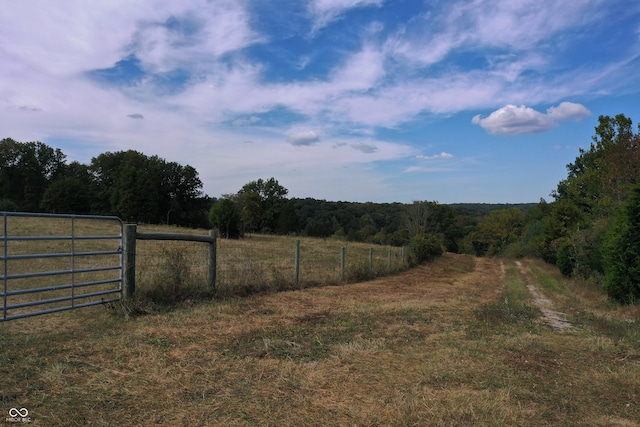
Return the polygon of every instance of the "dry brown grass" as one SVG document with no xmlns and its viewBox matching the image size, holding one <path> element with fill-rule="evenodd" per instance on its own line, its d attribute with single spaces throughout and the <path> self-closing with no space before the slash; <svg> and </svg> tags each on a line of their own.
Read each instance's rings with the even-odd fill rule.
<svg viewBox="0 0 640 427">
<path fill-rule="evenodd" d="M 631 311 L 609 306 L 582 289 L 579 309 L 608 319 L 608 324 L 572 315 L 568 308 L 579 284 L 560 282 L 553 272 L 535 261 L 525 261 L 532 278 L 576 326 L 578 332 L 558 333 L 540 321 L 517 267 L 504 261 L 449 254 L 434 263 L 392 276 L 350 285 L 317 288 L 204 303 L 163 314 L 124 319 L 117 308 L 113 313 L 101 307 L 0 324 L 0 412 L 13 407 L 28 407 L 34 426 L 93 425 L 347 426 L 540 425 L 635 426 L 639 420 L 640 358 L 638 342 L 610 325 L 629 325 Z"/>
<path fill-rule="evenodd" d="M 332 240 L 262 235 L 254 235 L 242 240 L 219 239 L 217 255 L 217 298 L 244 296 L 252 294 L 352 282 L 375 277 L 406 269 L 408 264 L 401 257 L 402 249 L 386 246 L 375 246 L 373 250 L 372 265 L 369 265 L 369 250 L 373 245 Z M 207 284 L 207 245 L 195 242 L 139 240 L 136 251 L 136 291 L 140 299 L 130 306 L 131 312 L 155 312 L 177 303 L 189 303 L 211 297 Z M 119 235 L 118 222 L 76 218 L 73 223 L 70 218 L 11 217 L 7 218 L 8 234 L 12 236 L 70 236 L 74 227 L 75 236 L 104 235 Z M 75 283 L 118 278 L 119 271 L 62 275 L 9 280 L 9 290 L 62 286 Z M 72 269 L 72 257 L 46 258 L 8 261 L 8 274 L 33 273 Z M 60 253 L 72 253 L 72 242 L 68 240 L 8 241 L 8 255 Z M 9 297 L 6 305 L 71 296 L 71 288 Z M 106 256 L 82 256 L 74 259 L 76 269 L 119 265 L 119 254 Z M 119 240 L 75 240 L 75 252 L 118 250 Z M 176 227 L 141 225 L 137 231 L 203 234 L 208 234 L 208 230 L 195 230 Z M 7 315 L 14 315 L 44 309 L 68 306 L 68 301 L 41 306 L 13 309 Z M 296 240 L 300 241 L 300 268 L 298 284 L 294 279 L 294 264 Z M 105 284 L 77 290 L 83 293 L 117 289 L 117 284 Z M 346 253 L 345 272 L 341 275 L 341 250 L 344 246 Z M 99 301 L 104 297 L 99 296 L 80 300 L 80 302 Z"/>
<path fill-rule="evenodd" d="M 217 239 L 217 297 L 245 296 L 250 294 L 338 284 L 364 280 L 404 270 L 408 265 L 402 254 L 402 248 L 341 241 L 333 239 L 322 239 L 291 236 L 253 235 L 243 239 Z M 186 260 L 185 269 L 191 276 L 189 288 L 205 290 L 207 248 L 202 243 L 176 242 L 139 241 L 137 245 L 138 280 L 142 290 L 155 287 L 167 279 L 167 260 L 175 259 L 178 253 Z M 138 231 L 151 231 L 207 234 L 208 230 L 191 230 L 174 227 L 158 226 L 139 226 Z M 298 284 L 294 283 L 295 247 L 300 240 L 300 267 Z M 345 249 L 345 272 L 341 274 L 341 248 Z M 369 265 L 369 249 L 373 249 L 372 266 Z"/>
</svg>

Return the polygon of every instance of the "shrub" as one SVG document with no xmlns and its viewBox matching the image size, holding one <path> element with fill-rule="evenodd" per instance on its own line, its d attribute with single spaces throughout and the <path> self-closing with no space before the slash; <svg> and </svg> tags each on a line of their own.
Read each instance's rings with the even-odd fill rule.
<svg viewBox="0 0 640 427">
<path fill-rule="evenodd" d="M 569 240 L 565 240 L 559 247 L 556 254 L 556 265 L 560 271 L 564 276 L 570 277 L 572 274 L 575 266 L 575 262 L 573 254 L 575 250 L 574 246 Z"/>
<path fill-rule="evenodd" d="M 572 236 L 573 248 L 574 269 L 573 274 L 580 277 L 600 282 L 604 272 L 603 250 L 606 234 L 613 228 L 610 220 L 606 218 L 602 218 L 593 222 L 589 228 L 577 230 Z"/>
<path fill-rule="evenodd" d="M 161 261 L 151 278 L 140 291 L 142 298 L 163 306 L 170 306 L 187 300 L 196 299 L 201 299 L 208 296 L 208 290 L 203 282 L 195 278 L 188 259 L 184 252 L 176 248 L 164 249 L 160 258 Z"/>
<path fill-rule="evenodd" d="M 615 226 L 609 237 L 605 246 L 604 256 L 605 262 L 605 281 L 604 286 L 610 298 L 618 302 L 628 304 L 640 300 L 640 184 L 632 187 L 632 194 L 623 211 L 617 216 Z"/>
<path fill-rule="evenodd" d="M 415 263 L 421 263 L 435 259 L 443 254 L 442 242 L 440 240 L 437 236 L 431 234 L 427 235 L 417 235 L 412 238 L 409 243 L 409 247 Z"/>
<path fill-rule="evenodd" d="M 209 217 L 211 225 L 217 229 L 222 238 L 236 238 L 241 237 L 240 222 L 240 213 L 236 205 L 233 200 L 227 198 L 220 201 L 213 206 L 210 211 Z"/>
<path fill-rule="evenodd" d="M 16 212 L 19 210 L 19 206 L 13 201 L 9 199 L 5 198 L 1 199 L 0 200 L 0 211 Z"/>
</svg>

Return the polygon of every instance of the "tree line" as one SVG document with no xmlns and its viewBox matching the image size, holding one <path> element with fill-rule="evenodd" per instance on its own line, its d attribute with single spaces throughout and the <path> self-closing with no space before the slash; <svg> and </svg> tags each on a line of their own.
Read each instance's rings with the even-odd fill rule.
<svg viewBox="0 0 640 427">
<path fill-rule="evenodd" d="M 248 233 L 258 233 L 297 234 L 311 237 L 344 239 L 343 240 L 400 246 L 406 245 L 413 236 L 420 234 L 436 234 L 449 251 L 458 252 L 458 243 L 464 232 L 461 221 L 457 219 L 454 209 L 436 202 L 424 201 L 417 201 L 411 204 L 393 203 L 363 203 L 321 200 L 310 198 L 287 198 L 288 190 L 279 184 L 275 177 L 267 180 L 259 179 L 245 185 L 235 194 L 224 195 L 212 208 L 209 221 L 227 237 L 241 237 Z"/>
<path fill-rule="evenodd" d="M 65 154 L 59 149 L 54 149 L 41 142 L 19 142 L 7 138 L 0 141 L 0 210 L 14 211 L 109 215 L 116 215 L 127 221 L 136 221 L 150 223 L 167 223 L 197 227 L 208 227 L 207 214 L 213 200 L 202 193 L 202 183 L 196 170 L 190 166 L 183 166 L 175 162 L 169 162 L 156 156 L 149 156 L 133 150 L 103 153 L 92 159 L 89 165 L 76 162 L 67 163 Z"/>
<path fill-rule="evenodd" d="M 476 255 L 491 255 L 537 256 L 549 263 L 557 266 L 564 275 L 581 278 L 599 286 L 614 300 L 625 304 L 640 301 L 640 125 L 635 133 L 632 120 L 622 113 L 614 117 L 600 116 L 589 148 L 580 150 L 574 162 L 567 165 L 567 177 L 560 181 L 551 195 L 554 200 L 550 204 L 543 200 L 526 214 L 513 208 L 494 211 L 483 217 L 466 239 Z"/>
<path fill-rule="evenodd" d="M 126 221 L 208 228 L 214 226 L 224 238 L 238 238 L 253 233 L 289 234 L 400 246 L 409 245 L 414 238 L 423 239 L 417 245 L 428 246 L 433 253 L 436 246 L 451 252 L 471 252 L 488 244 L 490 254 L 496 251 L 494 245 L 469 240 L 469 236 L 478 228 L 483 217 L 508 206 L 520 215 L 532 205 L 498 205 L 478 204 L 446 205 L 431 201 L 416 201 L 412 203 L 363 203 L 319 200 L 311 198 L 288 198 L 288 191 L 274 178 L 254 180 L 244 185 L 236 193 L 214 198 L 205 195 L 197 172 L 194 168 L 131 150 L 104 153 L 92 158 L 89 165 L 67 161 L 61 150 L 52 148 L 40 142 L 19 142 L 5 138 L 0 143 L 0 210 L 60 213 L 115 215 Z M 483 234 L 488 236 L 494 231 L 485 223 Z M 497 223 L 502 222 L 502 214 L 496 214 Z"/>
<path fill-rule="evenodd" d="M 535 208 L 535 204 L 500 205 L 482 204 L 469 204 L 447 205 L 432 201 L 415 201 L 409 204 L 397 203 L 364 203 L 320 200 L 311 198 L 287 198 L 288 191 L 274 178 L 251 181 L 234 194 L 226 194 L 213 205 L 210 214 L 210 222 L 225 238 L 240 238 L 252 233 L 294 234 L 313 237 L 398 246 L 409 246 L 413 253 L 423 253 L 426 260 L 445 251 L 484 254 L 495 254 L 500 251 L 493 247 L 489 250 L 490 242 L 479 242 L 478 227 L 484 227 L 481 234 L 488 237 L 495 231 L 489 222 L 482 220 L 486 216 L 490 216 L 494 222 L 502 226 L 510 215 L 524 217 Z M 515 231 L 511 229 L 509 237 L 497 237 L 502 247 Z M 484 251 L 478 248 L 487 246 Z"/>
</svg>

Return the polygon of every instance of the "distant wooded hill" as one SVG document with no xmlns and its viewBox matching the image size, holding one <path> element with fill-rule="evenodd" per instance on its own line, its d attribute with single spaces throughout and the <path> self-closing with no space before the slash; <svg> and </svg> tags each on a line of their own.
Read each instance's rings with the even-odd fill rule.
<svg viewBox="0 0 640 427">
<path fill-rule="evenodd" d="M 493 211 L 504 209 L 515 208 L 520 210 L 525 213 L 527 213 L 537 205 L 537 203 L 528 203 L 506 204 L 475 203 L 454 203 L 447 205 L 453 208 L 456 214 L 466 216 L 479 217 L 488 215 Z"/>
<path fill-rule="evenodd" d="M 323 238 L 332 237 L 346 240 L 379 244 L 406 245 L 413 236 L 423 234 L 438 235 L 446 249 L 457 252 L 472 244 L 462 242 L 475 229 L 480 219 L 494 211 L 513 208 L 524 214 L 536 204 L 461 204 L 447 205 L 426 201 L 418 201 L 410 204 L 396 203 L 376 203 L 336 202 L 306 198 L 287 198 L 288 191 L 273 178 L 249 182 L 235 194 L 228 194 L 217 200 L 204 194 L 198 172 L 192 167 L 134 151 L 107 152 L 94 157 L 88 166 L 77 162 L 67 163 L 65 154 L 40 142 L 23 143 L 8 138 L 0 141 L 0 210 L 60 213 L 115 215 L 127 221 L 147 223 L 163 223 L 206 228 L 213 226 L 222 230 L 224 235 L 238 237 L 246 233 L 296 234 Z"/>
</svg>

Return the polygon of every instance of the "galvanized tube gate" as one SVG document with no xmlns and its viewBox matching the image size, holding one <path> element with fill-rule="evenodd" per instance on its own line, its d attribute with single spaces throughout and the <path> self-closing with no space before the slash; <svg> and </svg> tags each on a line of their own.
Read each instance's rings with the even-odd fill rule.
<svg viewBox="0 0 640 427">
<path fill-rule="evenodd" d="M 0 256 L 2 272 L 0 287 L 0 322 L 77 308 L 118 301 L 122 295 L 123 256 L 122 251 L 123 224 L 119 218 L 111 216 L 37 214 L 28 213 L 0 212 L 2 232 L 2 252 Z"/>
</svg>

